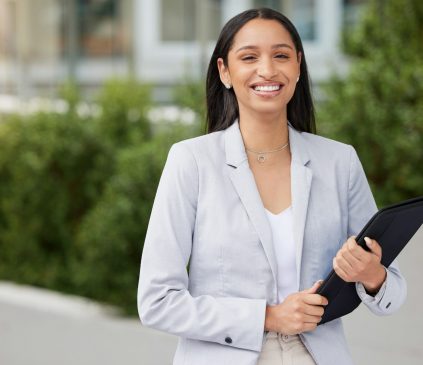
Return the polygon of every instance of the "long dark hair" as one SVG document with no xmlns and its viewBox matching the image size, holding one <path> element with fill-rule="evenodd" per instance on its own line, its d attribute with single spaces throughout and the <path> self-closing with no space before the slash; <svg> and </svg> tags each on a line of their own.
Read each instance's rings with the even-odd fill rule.
<svg viewBox="0 0 423 365">
<path fill-rule="evenodd" d="M 300 78 L 296 86 L 294 94 L 287 106 L 287 117 L 292 126 L 297 130 L 313 133 L 316 132 L 315 120 L 313 103 L 310 88 L 310 82 L 302 43 L 299 35 L 295 27 L 288 18 L 273 9 L 265 8 L 247 10 L 237 15 L 228 21 L 221 31 L 209 64 L 207 75 L 206 86 L 207 115 L 206 122 L 207 133 L 227 129 L 239 116 L 238 103 L 233 88 L 228 90 L 221 82 L 217 65 L 217 59 L 222 58 L 226 67 L 228 63 L 228 53 L 233 43 L 233 39 L 242 26 L 251 20 L 258 18 L 278 21 L 290 34 L 293 42 L 296 48 L 296 53 L 301 52 Z"/>
</svg>

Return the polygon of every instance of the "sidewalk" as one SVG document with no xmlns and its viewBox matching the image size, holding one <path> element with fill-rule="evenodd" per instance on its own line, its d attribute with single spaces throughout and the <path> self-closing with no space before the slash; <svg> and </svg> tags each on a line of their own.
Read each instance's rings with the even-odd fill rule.
<svg viewBox="0 0 423 365">
<path fill-rule="evenodd" d="M 109 315 L 107 310 L 96 304 L 82 299 L 36 289 L 10 285 L 6 283 L 0 283 L 0 365 L 151 365 L 171 365 L 173 354 L 176 348 L 177 338 L 166 334 L 143 327 L 138 319 L 129 319 L 115 318 Z"/>
</svg>

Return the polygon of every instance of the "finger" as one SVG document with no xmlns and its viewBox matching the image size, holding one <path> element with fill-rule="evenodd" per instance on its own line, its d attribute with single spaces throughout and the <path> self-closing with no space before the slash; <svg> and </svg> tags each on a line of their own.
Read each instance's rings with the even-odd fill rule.
<svg viewBox="0 0 423 365">
<path fill-rule="evenodd" d="M 303 296 L 303 302 L 310 306 L 324 306 L 328 304 L 328 300 L 324 296 L 317 294 L 310 294 Z"/>
<path fill-rule="evenodd" d="M 317 326 L 317 324 L 313 323 L 305 323 L 303 327 L 303 331 L 301 332 L 307 332 L 315 330 Z"/>
<path fill-rule="evenodd" d="M 349 237 L 345 243 L 345 250 L 352 251 L 356 249 L 358 245 L 355 239 L 356 238 L 351 237 L 350 238 Z"/>
<path fill-rule="evenodd" d="M 319 305 L 306 305 L 303 310 L 303 314 L 306 315 L 322 317 L 324 313 L 324 307 Z"/>
<path fill-rule="evenodd" d="M 335 258 L 336 263 L 339 267 L 341 269 L 350 275 L 353 275 L 358 273 L 362 271 L 365 266 L 365 258 L 361 261 L 355 258 L 350 252 L 347 251 L 342 253 L 338 253 L 336 257 Z M 367 255 L 372 255 L 369 253 L 367 253 Z"/>
<path fill-rule="evenodd" d="M 362 262 L 361 260 L 356 257 L 349 251 L 346 251 L 342 253 L 342 259 L 348 264 L 351 269 L 354 269 L 361 266 Z"/>
<path fill-rule="evenodd" d="M 363 261 L 366 254 L 368 254 L 360 245 L 359 246 L 355 240 L 356 239 L 349 238 L 351 239 L 348 239 L 345 245 L 345 249 L 340 251 L 342 251 L 342 253 L 347 252 L 351 255 L 356 259 L 360 261 Z"/>
<path fill-rule="evenodd" d="M 343 270 L 348 272 L 349 271 L 353 270 L 353 268 L 349 261 L 344 257 L 347 255 L 347 252 L 340 252 L 335 256 L 335 260 L 338 266 L 342 268 Z M 351 255 L 350 253 L 349 255 Z"/>
<path fill-rule="evenodd" d="M 346 271 L 339 267 L 338 262 L 337 264 L 335 257 L 333 260 L 333 268 L 336 273 L 339 277 L 345 281 L 348 281 L 348 275 Z"/>
<path fill-rule="evenodd" d="M 352 244 L 357 245 L 356 238 L 356 236 L 351 236 L 347 239 L 347 243 L 354 243 Z"/>
<path fill-rule="evenodd" d="M 303 314 L 303 322 L 306 323 L 314 323 L 316 324 L 320 322 L 322 318 L 321 315 L 315 315 Z"/>
<path fill-rule="evenodd" d="M 373 253 L 380 258 L 382 255 L 382 251 L 381 247 L 376 240 L 370 239 L 369 237 L 365 237 L 364 239 L 367 245 L 371 251 Z"/>
<path fill-rule="evenodd" d="M 353 237 L 348 238 L 341 248 L 337 253 L 337 255 L 340 254 L 342 255 L 348 252 L 349 254 L 354 256 L 357 260 L 361 260 L 362 259 L 362 255 L 366 253 L 366 251 L 361 248 L 357 243 L 355 240 L 355 236 L 351 236 Z"/>
<path fill-rule="evenodd" d="M 347 264 L 346 265 L 345 260 L 338 259 L 334 259 L 337 261 L 334 263 L 334 267 L 335 269 L 335 264 L 338 269 L 338 270 L 342 270 L 343 273 L 345 273 L 345 275 L 350 275 L 354 272 L 352 268 Z"/>
<path fill-rule="evenodd" d="M 315 282 L 311 288 L 306 289 L 300 292 L 304 293 L 311 294 L 317 293 L 316 292 L 320 286 L 323 282 L 325 280 L 319 280 Z"/>
</svg>

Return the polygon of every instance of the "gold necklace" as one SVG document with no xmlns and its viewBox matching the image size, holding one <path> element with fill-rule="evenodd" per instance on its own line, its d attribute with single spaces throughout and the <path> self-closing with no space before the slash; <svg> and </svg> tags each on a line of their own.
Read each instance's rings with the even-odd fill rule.
<svg viewBox="0 0 423 365">
<path fill-rule="evenodd" d="M 289 145 L 289 140 L 288 142 L 281 146 L 273 150 L 265 151 L 257 151 L 250 149 L 246 148 L 246 150 L 257 155 L 257 159 L 259 163 L 264 163 L 266 159 L 266 154 L 270 153 L 277 152 L 285 148 Z"/>
</svg>

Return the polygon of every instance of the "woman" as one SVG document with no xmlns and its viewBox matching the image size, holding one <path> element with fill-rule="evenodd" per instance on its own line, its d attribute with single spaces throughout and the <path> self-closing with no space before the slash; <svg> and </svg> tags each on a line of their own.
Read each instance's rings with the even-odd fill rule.
<svg viewBox="0 0 423 365">
<path fill-rule="evenodd" d="M 341 319 L 318 325 L 328 300 L 316 293 L 319 283 L 333 268 L 344 281 L 356 282 L 357 293 L 372 312 L 383 315 L 396 311 L 405 300 L 406 286 L 395 262 L 387 269 L 380 264 L 381 249 L 376 241 L 368 239 L 369 253 L 358 246 L 352 235 L 358 232 L 377 209 L 362 167 L 354 149 L 348 145 L 314 135 L 315 125 L 304 52 L 298 33 L 288 19 L 272 9 L 247 10 L 234 17 L 223 27 L 210 62 L 207 79 L 208 134 L 176 143 L 171 147 L 161 178 L 152 210 L 142 257 L 138 295 L 138 307 L 142 324 L 180 337 L 173 364 L 199 365 L 218 364 L 254 365 L 293 364 L 345 365 L 352 364 L 344 336 Z"/>
</svg>

